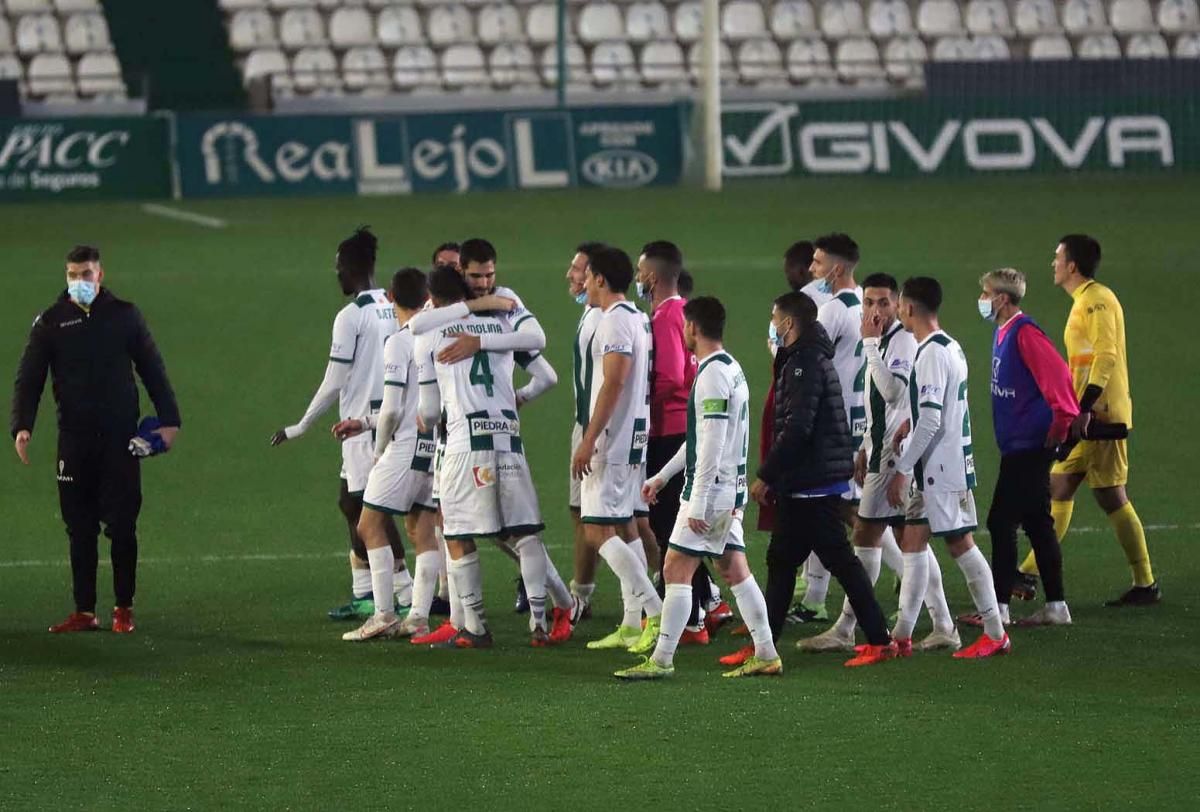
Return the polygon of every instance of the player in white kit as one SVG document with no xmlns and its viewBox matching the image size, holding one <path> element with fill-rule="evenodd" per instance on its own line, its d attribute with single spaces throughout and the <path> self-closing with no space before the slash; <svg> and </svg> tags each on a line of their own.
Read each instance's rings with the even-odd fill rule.
<svg viewBox="0 0 1200 812">
<path fill-rule="evenodd" d="M 572 460 L 572 475 L 580 481 L 581 518 L 587 543 L 609 564 L 621 583 L 624 612 L 621 624 L 611 635 L 588 643 L 588 649 L 627 648 L 657 638 L 662 605 L 641 559 L 628 545 L 641 543 L 634 516 L 642 504 L 641 489 L 649 427 L 650 322 L 625 296 L 635 276 L 631 259 L 620 249 L 604 248 L 592 253 L 585 278 L 589 304 L 601 309 L 590 356 L 592 367 L 588 422 Z M 646 616 L 645 629 L 639 627 L 643 611 Z"/>
<path fill-rule="evenodd" d="M 340 421 L 375 413 L 383 401 L 383 351 L 385 339 L 396 331 L 395 313 L 383 290 L 375 286 L 374 273 L 378 239 L 364 227 L 339 244 L 335 262 L 336 274 L 343 293 L 354 300 L 338 313 L 334 323 L 329 359 L 324 378 L 300 422 L 277 431 L 271 438 L 272 447 L 303 435 L 328 408 L 338 402 Z M 349 620 L 371 616 L 375 611 L 370 571 L 365 548 L 357 530 L 367 478 L 374 461 L 370 436 L 363 435 L 342 443 L 341 485 L 338 503 L 348 526 L 351 548 L 352 593 L 350 602 L 329 612 L 330 619 Z M 405 606 L 411 601 L 411 579 L 404 567 L 404 552 L 397 528 L 389 521 L 387 534 L 400 572 L 396 580 L 398 605 Z"/>
<path fill-rule="evenodd" d="M 637 665 L 614 673 L 620 679 L 659 679 L 674 674 L 673 656 L 691 612 L 692 578 L 702 558 L 713 558 L 731 590 L 755 644 L 739 667 L 724 676 L 781 675 L 783 666 L 773 643 L 765 599 L 747 564 L 742 523 L 747 491 L 747 460 L 750 430 L 749 390 L 742 367 L 722 346 L 726 311 L 716 298 L 702 297 L 688 301 L 683 310 L 685 343 L 700 363 L 689 395 L 685 444 L 663 468 L 651 475 L 642 492 L 647 501 L 653 501 L 666 482 L 682 471 L 685 475 L 679 510 L 664 561 L 665 594 L 660 634 L 651 644 L 654 652 Z"/>
</svg>

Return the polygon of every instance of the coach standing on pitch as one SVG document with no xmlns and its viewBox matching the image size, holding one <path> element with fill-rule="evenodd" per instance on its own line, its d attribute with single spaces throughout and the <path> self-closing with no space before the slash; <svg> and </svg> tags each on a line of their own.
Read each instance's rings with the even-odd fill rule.
<svg viewBox="0 0 1200 812">
<path fill-rule="evenodd" d="M 142 501 L 139 460 L 131 442 L 138 434 L 139 398 L 133 374 L 135 367 L 156 409 L 160 427 L 142 438 L 141 449 L 169 450 L 182 422 L 163 362 L 139 309 L 103 288 L 104 275 L 98 249 L 81 244 L 67 254 L 65 293 L 36 319 L 17 371 L 11 421 L 16 452 L 24 464 L 29 465 L 28 449 L 47 372 L 52 372 L 59 427 L 57 474 L 61 512 L 67 528 L 76 610 L 63 622 L 50 628 L 51 632 L 91 631 L 100 628 L 95 615 L 99 528 L 102 521 L 111 544 L 115 605 L 111 630 L 120 633 L 134 632 L 133 611 L 137 556 L 136 523 Z"/>
</svg>

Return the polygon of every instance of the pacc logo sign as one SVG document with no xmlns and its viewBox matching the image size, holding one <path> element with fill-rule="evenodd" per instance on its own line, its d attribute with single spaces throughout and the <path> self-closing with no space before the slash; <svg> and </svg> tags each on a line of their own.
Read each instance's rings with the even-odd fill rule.
<svg viewBox="0 0 1200 812">
<path fill-rule="evenodd" d="M 116 165 L 131 137 L 130 131 L 77 129 L 59 124 L 29 124 L 15 126 L 8 132 L 0 149 L 0 188 L 39 190 L 57 192 L 72 188 L 93 189 L 101 186 L 101 171 Z"/>
</svg>

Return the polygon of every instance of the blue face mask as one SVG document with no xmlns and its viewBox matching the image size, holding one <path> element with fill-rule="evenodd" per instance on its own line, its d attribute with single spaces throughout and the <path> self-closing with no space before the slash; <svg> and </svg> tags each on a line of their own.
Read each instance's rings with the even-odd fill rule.
<svg viewBox="0 0 1200 812">
<path fill-rule="evenodd" d="M 645 300 L 649 300 L 651 297 L 651 291 L 640 281 L 636 283 L 636 295 L 638 299 Z"/>
<path fill-rule="evenodd" d="M 777 348 L 782 348 L 784 345 L 784 336 L 780 334 L 774 322 L 769 323 L 769 331 L 768 335 L 770 344 Z"/>
<path fill-rule="evenodd" d="M 833 289 L 832 286 L 832 281 L 828 275 L 818 281 L 817 289 L 820 294 L 831 294 Z"/>
<path fill-rule="evenodd" d="M 95 282 L 80 280 L 69 281 L 67 287 L 67 291 L 70 298 L 81 306 L 87 307 L 91 305 L 97 296 L 98 290 Z"/>
<path fill-rule="evenodd" d="M 984 320 L 991 321 L 995 320 L 994 303 L 994 299 L 981 299 L 977 301 L 979 314 Z"/>
<path fill-rule="evenodd" d="M 574 296 L 576 303 L 582 305 L 588 303 L 588 295 L 586 289 Z"/>
</svg>

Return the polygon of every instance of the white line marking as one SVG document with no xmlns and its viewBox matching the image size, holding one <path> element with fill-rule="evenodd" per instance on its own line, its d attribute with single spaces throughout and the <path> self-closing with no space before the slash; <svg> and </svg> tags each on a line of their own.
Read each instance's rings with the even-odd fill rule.
<svg viewBox="0 0 1200 812">
<path fill-rule="evenodd" d="M 145 213 L 182 221 L 210 228 L 219 229 L 224 228 L 229 224 L 225 220 L 218 218 L 177 209 L 158 204 L 148 204 L 142 204 L 142 209 Z"/>
</svg>

